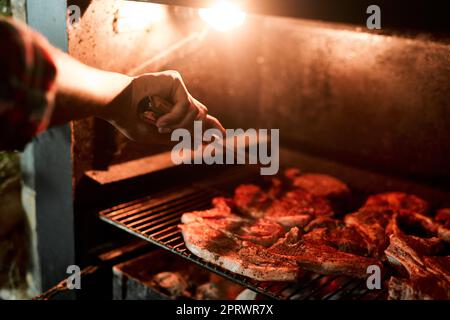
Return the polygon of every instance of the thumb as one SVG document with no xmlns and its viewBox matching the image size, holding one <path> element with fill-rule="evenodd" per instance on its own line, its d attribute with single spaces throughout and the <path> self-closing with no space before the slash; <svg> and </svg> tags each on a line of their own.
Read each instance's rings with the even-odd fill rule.
<svg viewBox="0 0 450 320">
<path fill-rule="evenodd" d="M 207 115 L 206 119 L 204 120 L 205 124 L 206 129 L 213 128 L 217 129 L 221 132 L 224 137 L 226 132 L 225 129 L 219 121 L 219 120 L 214 117 L 210 116 L 212 115 Z"/>
</svg>

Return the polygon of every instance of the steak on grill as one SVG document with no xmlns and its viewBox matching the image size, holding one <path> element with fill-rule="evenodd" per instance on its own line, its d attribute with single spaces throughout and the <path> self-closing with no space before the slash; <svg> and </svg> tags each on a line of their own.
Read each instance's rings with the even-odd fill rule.
<svg viewBox="0 0 450 320">
<path fill-rule="evenodd" d="M 233 203 L 240 212 L 251 217 L 255 218 L 259 218 L 265 216 L 265 212 L 272 202 L 273 200 L 262 188 L 256 185 L 250 184 L 246 184 L 238 186 L 235 190 L 234 195 L 232 201 Z"/>
<path fill-rule="evenodd" d="M 386 228 L 388 225 L 395 212 L 393 210 L 386 208 L 363 208 L 355 213 L 349 214 L 344 217 L 344 221 L 347 226 L 354 227 L 359 233 L 365 237 L 366 242 L 368 245 L 368 254 L 379 259 L 384 260 L 384 251 L 389 243 L 389 239 L 386 233 Z"/>
<path fill-rule="evenodd" d="M 194 222 L 199 222 L 213 229 L 216 229 L 232 237 L 237 237 L 238 239 L 248 241 L 265 246 L 270 246 L 286 233 L 285 232 L 284 228 L 278 223 L 265 219 L 248 219 L 231 213 L 231 210 L 226 203 L 226 199 L 222 198 L 216 198 L 212 200 L 215 207 L 209 210 L 192 212 L 183 214 L 181 220 L 182 223 L 187 224 Z"/>
<path fill-rule="evenodd" d="M 438 211 L 435 217 L 435 221 L 436 221 L 446 228 L 449 229 L 450 229 L 450 208 L 445 208 L 438 210 Z"/>
<path fill-rule="evenodd" d="M 333 274 L 346 275 L 363 278 L 367 276 L 367 268 L 371 265 L 375 265 L 382 266 L 377 259 L 364 257 L 340 251 L 330 246 L 316 242 L 307 241 L 302 238 L 300 230 L 294 226 L 287 234 L 271 247 L 268 250 L 269 253 L 275 256 L 281 257 L 289 261 L 295 261 L 301 268 L 323 274 Z"/>
<path fill-rule="evenodd" d="M 286 192 L 281 198 L 277 199 L 272 198 L 258 186 L 252 185 L 241 185 L 236 190 L 233 198 L 233 202 L 238 210 L 246 215 L 255 218 L 263 218 L 279 223 L 288 229 L 294 226 L 304 226 L 316 216 L 333 216 L 333 211 L 328 202 L 324 199 L 317 197 L 306 191 L 299 189 Z"/>
<path fill-rule="evenodd" d="M 437 213 L 435 217 L 435 220 L 439 223 L 438 228 L 438 236 L 443 240 L 448 243 L 450 243 L 450 209 L 446 208 L 442 209 L 440 209 Z"/>
<path fill-rule="evenodd" d="M 299 267 L 283 258 L 268 254 L 267 249 L 264 247 L 248 241 L 243 241 L 235 237 L 231 237 L 227 234 L 217 229 L 214 229 L 200 222 L 190 222 L 190 223 L 179 225 L 187 248 L 195 255 L 211 263 L 222 267 L 237 274 L 243 275 L 259 281 L 292 281 L 296 280 L 301 272 Z"/>
<path fill-rule="evenodd" d="M 282 197 L 273 201 L 267 209 L 264 215 L 265 218 L 279 223 L 288 229 L 295 226 L 303 227 L 314 218 L 322 216 L 333 216 L 334 213 L 327 200 L 317 197 L 306 191 L 300 189 L 296 189 L 288 192 Z"/>
<path fill-rule="evenodd" d="M 436 238 L 424 239 L 420 243 L 412 236 L 399 233 L 391 235 L 390 240 L 390 244 L 386 251 L 389 263 L 402 272 L 405 277 L 392 277 L 389 282 L 389 299 L 450 299 L 450 256 L 427 256 L 426 254 L 430 252 L 430 247 L 435 245 Z"/>
<path fill-rule="evenodd" d="M 449 242 L 446 236 L 446 232 L 448 237 L 448 229 L 431 219 L 431 218 L 418 213 L 407 210 L 399 210 L 393 217 L 387 229 L 388 233 L 399 234 L 399 233 L 409 235 L 411 239 L 415 239 L 416 245 L 425 248 L 429 243 L 428 239 L 433 238 L 437 246 L 443 247 L 444 245 L 443 241 Z M 428 248 L 428 255 L 434 255 L 432 248 Z M 435 250 L 437 250 L 436 246 Z"/>
<path fill-rule="evenodd" d="M 326 217 L 320 217 L 310 222 L 305 228 L 306 233 L 302 238 L 305 242 L 320 244 L 324 244 L 344 252 L 350 253 L 362 256 L 369 256 L 369 249 L 364 236 L 353 226 L 346 226 L 342 221 Z"/>
<path fill-rule="evenodd" d="M 426 201 L 414 195 L 398 192 L 390 192 L 374 195 L 369 197 L 363 207 L 366 208 L 387 208 L 395 210 L 404 209 L 424 214 L 428 213 L 429 206 Z"/>
<path fill-rule="evenodd" d="M 308 173 L 296 176 L 292 180 L 292 185 L 296 188 L 300 188 L 307 191 L 316 196 L 327 199 L 335 211 L 343 211 L 347 206 L 349 202 L 351 193 L 347 185 L 341 181 L 331 176 L 323 174 Z"/>
</svg>

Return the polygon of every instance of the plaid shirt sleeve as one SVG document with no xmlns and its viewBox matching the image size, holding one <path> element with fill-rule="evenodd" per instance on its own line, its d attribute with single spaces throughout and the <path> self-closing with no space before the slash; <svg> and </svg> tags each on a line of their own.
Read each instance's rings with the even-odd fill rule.
<svg viewBox="0 0 450 320">
<path fill-rule="evenodd" d="M 49 121 L 54 101 L 56 69 L 55 65 L 48 50 L 48 44 L 43 37 L 21 24 L 10 19 L 0 18 L 0 127 L 0 150 L 15 150 L 23 148 L 26 143 L 30 141 L 32 137 L 46 129 Z"/>
</svg>

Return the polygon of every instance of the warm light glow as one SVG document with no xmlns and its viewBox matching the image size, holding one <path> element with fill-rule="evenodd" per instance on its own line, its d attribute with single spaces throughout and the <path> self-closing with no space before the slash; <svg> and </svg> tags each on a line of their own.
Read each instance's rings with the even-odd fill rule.
<svg viewBox="0 0 450 320">
<path fill-rule="evenodd" d="M 221 1 L 209 8 L 204 8 L 199 10 L 199 14 L 201 18 L 215 29 L 219 31 L 227 31 L 236 28 L 240 26 L 244 23 L 246 17 L 246 13 L 242 11 L 238 5 L 232 2 L 228 1 Z"/>
<path fill-rule="evenodd" d="M 164 6 L 158 4 L 137 2 L 133 1 L 125 1 L 116 14 L 117 14 L 116 18 L 117 30 L 119 32 L 125 32 L 140 31 L 145 30 L 150 28 L 160 21 L 165 17 L 166 11 Z"/>
</svg>

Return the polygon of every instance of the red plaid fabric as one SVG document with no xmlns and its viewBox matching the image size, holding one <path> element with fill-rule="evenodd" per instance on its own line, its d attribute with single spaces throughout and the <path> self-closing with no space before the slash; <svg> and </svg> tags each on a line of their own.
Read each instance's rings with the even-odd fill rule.
<svg viewBox="0 0 450 320">
<path fill-rule="evenodd" d="M 46 129 L 48 124 L 54 99 L 56 68 L 50 54 L 47 49 L 48 45 L 43 37 L 21 24 L 10 19 L 0 18 L 0 150 L 14 150 L 21 149 L 33 136 Z"/>
</svg>

